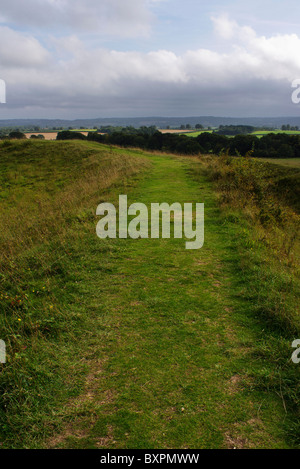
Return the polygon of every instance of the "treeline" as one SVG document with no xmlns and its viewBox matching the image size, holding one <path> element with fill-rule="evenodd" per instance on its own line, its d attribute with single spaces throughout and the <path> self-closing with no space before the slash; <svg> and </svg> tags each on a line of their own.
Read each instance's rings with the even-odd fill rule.
<svg viewBox="0 0 300 469">
<path fill-rule="evenodd" d="M 158 151 L 192 155 L 214 153 L 212 154 L 219 154 L 224 151 L 233 156 L 245 155 L 250 152 L 252 156 L 256 157 L 275 158 L 291 158 L 296 157 L 300 158 L 300 136 L 296 135 L 291 135 L 271 133 L 259 138 L 254 135 L 237 135 L 233 137 L 228 137 L 215 133 L 204 132 L 196 137 L 168 133 L 164 134 L 152 128 L 146 127 L 125 132 L 113 132 L 109 134 L 102 135 L 97 132 L 89 132 L 87 136 L 79 132 L 69 131 L 63 131 L 58 133 L 57 140 L 66 140 L 75 139 L 88 140 L 111 145 L 116 145 L 124 147 L 136 147 L 152 151 Z"/>
<path fill-rule="evenodd" d="M 220 135 L 224 135 L 233 136 L 241 134 L 245 134 L 244 135 L 253 133 L 256 129 L 255 127 L 247 125 L 220 125 L 219 128 L 216 133 Z"/>
<path fill-rule="evenodd" d="M 200 154 L 203 150 L 196 139 L 184 135 L 168 134 L 170 133 L 163 134 L 155 129 L 147 128 L 143 128 L 139 129 L 135 129 L 131 132 L 114 132 L 110 134 L 100 134 L 97 132 L 89 132 L 87 136 L 85 136 L 79 132 L 67 131 L 58 132 L 57 140 L 62 140 L 77 139 L 94 141 L 110 145 L 115 145 L 125 147 L 136 147 L 147 150 L 154 151 L 159 151 L 184 154 Z"/>
<path fill-rule="evenodd" d="M 0 135 L 0 140 L 22 139 L 26 139 L 27 138 L 25 134 L 25 133 L 22 132 L 18 130 L 14 130 L 16 131 L 12 131 L 8 134 L 1 135 L 1 132 Z M 34 134 L 29 137 L 32 139 L 45 139 L 44 135 L 41 134 L 35 135 Z"/>
<path fill-rule="evenodd" d="M 288 124 L 286 125 L 282 125 L 281 130 L 286 131 L 299 131 L 299 126 L 291 126 Z"/>
</svg>

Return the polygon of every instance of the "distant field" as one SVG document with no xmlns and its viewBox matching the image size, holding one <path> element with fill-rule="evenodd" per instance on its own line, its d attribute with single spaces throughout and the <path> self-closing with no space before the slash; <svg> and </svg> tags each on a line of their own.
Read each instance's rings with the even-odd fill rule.
<svg viewBox="0 0 300 469">
<path fill-rule="evenodd" d="M 263 136 L 271 133 L 291 135 L 300 135 L 300 131 L 283 131 L 278 129 L 276 130 L 256 131 L 251 134 L 252 135 L 256 135 L 257 137 L 261 137 Z M 192 137 L 196 137 L 202 133 L 206 132 L 211 133 L 214 131 L 210 130 L 193 131 L 189 132 L 183 131 L 178 130 L 174 131 L 161 130 L 162 133 L 168 132 L 172 132 L 179 133 Z M 228 137 L 232 137 L 232 135 L 227 135 Z"/>
<path fill-rule="evenodd" d="M 30 135 L 37 135 L 35 136 L 42 135 L 43 135 L 46 141 L 47 140 L 56 140 L 57 134 L 59 132 L 37 132 L 33 133 L 31 132 L 29 133 L 25 133 L 26 137 L 29 138 L 32 136 Z M 77 131 L 87 136 L 88 135 L 88 131 L 84 130 L 79 130 Z"/>
<path fill-rule="evenodd" d="M 190 137 L 196 137 L 201 134 L 207 132 L 207 133 L 211 133 L 214 131 L 210 130 L 202 130 L 200 131 L 188 132 L 184 132 L 184 135 L 186 135 Z"/>
<path fill-rule="evenodd" d="M 98 129 L 70 129 L 71 131 L 78 132 L 83 132 L 81 133 L 88 132 L 86 133 L 95 131 Z"/>
<path fill-rule="evenodd" d="M 46 140 L 55 140 L 57 135 L 57 132 L 33 132 L 35 133 L 29 132 L 31 133 L 25 133 L 26 137 L 29 138 L 32 136 L 30 135 L 36 135 L 34 136 L 43 135 L 45 139 Z"/>
<path fill-rule="evenodd" d="M 197 131 L 192 131 L 194 130 L 188 131 L 180 129 L 159 129 L 159 133 L 160 132 L 164 134 L 166 133 L 181 134 L 193 137 L 197 137 L 200 134 L 204 132 L 208 132 L 211 133 L 212 131 L 205 130 Z"/>
<path fill-rule="evenodd" d="M 263 161 L 275 164 L 292 168 L 296 168 L 300 169 L 300 158 L 285 158 L 287 159 L 282 158 L 278 159 L 264 158 L 260 158 L 259 161 Z"/>
<path fill-rule="evenodd" d="M 277 129 L 275 130 L 257 131 L 253 132 L 252 135 L 261 136 L 268 135 L 266 134 L 273 133 L 279 134 L 294 135 L 300 135 L 300 131 L 284 131 Z"/>
<path fill-rule="evenodd" d="M 164 133 L 162 134 L 169 133 L 173 133 L 178 134 L 183 133 L 183 131 L 179 129 L 159 129 L 159 132 Z"/>
</svg>

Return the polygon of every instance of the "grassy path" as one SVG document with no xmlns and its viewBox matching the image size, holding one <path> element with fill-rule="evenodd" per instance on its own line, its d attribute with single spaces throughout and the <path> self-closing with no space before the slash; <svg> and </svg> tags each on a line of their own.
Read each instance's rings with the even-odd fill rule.
<svg viewBox="0 0 300 469">
<path fill-rule="evenodd" d="M 152 156 L 152 170 L 128 194 L 129 202 L 143 202 L 149 207 L 152 202 L 205 202 L 205 243 L 203 249 L 191 251 L 185 249 L 184 240 L 99 240 L 92 232 L 85 248 L 81 247 L 81 262 L 76 263 L 76 287 L 82 308 L 90 318 L 82 337 L 77 337 L 78 351 L 77 361 L 85 361 L 88 372 L 83 390 L 69 402 L 62 412 L 63 426 L 53 438 L 44 443 L 45 447 L 68 448 L 286 448 L 282 429 L 285 413 L 281 397 L 256 390 L 252 381 L 251 372 L 261 365 L 255 360 L 255 343 L 258 331 L 250 318 L 243 314 L 244 302 L 235 295 L 236 280 L 232 266 L 235 254 L 230 247 L 230 234 L 222 223 L 210 184 L 201 176 L 196 180 L 192 168 L 199 163 L 191 159 Z"/>
</svg>

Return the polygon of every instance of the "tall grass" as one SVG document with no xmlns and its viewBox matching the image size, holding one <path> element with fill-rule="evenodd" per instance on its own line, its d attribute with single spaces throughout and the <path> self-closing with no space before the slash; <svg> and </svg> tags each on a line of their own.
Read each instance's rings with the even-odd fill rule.
<svg viewBox="0 0 300 469">
<path fill-rule="evenodd" d="M 293 340 L 300 337 L 300 313 L 299 308 L 300 286 L 299 275 L 300 241 L 299 232 L 300 224 L 299 207 L 300 170 L 286 168 L 254 160 L 249 157 L 229 157 L 226 153 L 218 157 L 207 157 L 203 159 L 207 174 L 214 183 L 217 190 L 219 202 L 225 223 L 233 226 L 236 233 L 232 248 L 238 254 L 233 264 L 239 280 L 236 285 L 237 295 L 242 296 L 246 302 L 245 312 L 256 320 L 261 331 L 261 338 L 258 348 L 257 359 L 265 360 L 265 371 L 255 376 L 257 384 L 265 389 L 274 389 L 281 396 L 285 408 L 296 416 L 295 425 L 287 429 L 291 437 L 300 442 L 299 415 L 300 396 L 299 367 L 291 361 L 292 350 L 291 345 Z M 266 364 L 271 361 L 276 364 L 276 372 L 270 370 Z"/>
</svg>

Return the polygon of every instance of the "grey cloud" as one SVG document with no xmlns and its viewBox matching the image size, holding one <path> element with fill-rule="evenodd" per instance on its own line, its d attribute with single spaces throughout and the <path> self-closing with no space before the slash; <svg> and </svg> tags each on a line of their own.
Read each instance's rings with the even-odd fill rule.
<svg viewBox="0 0 300 469">
<path fill-rule="evenodd" d="M 231 40 L 226 54 L 206 49 L 192 50 L 180 55 L 164 50 L 154 51 L 147 53 L 113 51 L 104 49 L 90 49 L 76 36 L 61 38 L 59 44 L 62 55 L 59 60 L 54 54 L 45 62 L 47 51 L 33 38 L 27 40 L 27 49 L 22 50 L 22 35 L 16 32 L 14 52 L 20 46 L 23 56 L 28 58 L 28 64 L 24 64 L 16 54 L 13 65 L 5 60 L 5 52 L 0 46 L 0 60 L 4 65 L 0 75 L 7 83 L 7 109 L 26 109 L 30 113 L 57 109 L 57 116 L 78 117 L 74 113 L 81 109 L 81 113 L 93 116 L 171 114 L 266 115 L 296 114 L 299 110 L 291 101 L 291 80 L 300 77 L 300 64 L 299 60 L 300 38 L 295 35 L 280 35 L 268 38 L 259 36 L 250 28 L 241 28 L 234 22 L 225 23 L 227 18 L 221 18 L 215 23 L 221 33 Z M 14 34 L 6 29 L 3 34 Z M 62 56 L 65 49 L 66 57 Z"/>
<path fill-rule="evenodd" d="M 78 32 L 94 32 L 98 34 L 108 34 L 129 37 L 134 37 L 148 34 L 153 17 L 150 11 L 148 0 L 84 0 L 41 0 L 28 0 L 24 1 L 14 0 L 0 0 L 0 22 L 7 22 L 12 24 L 25 26 L 41 30 L 45 27 L 56 31 L 68 29 Z"/>
</svg>

